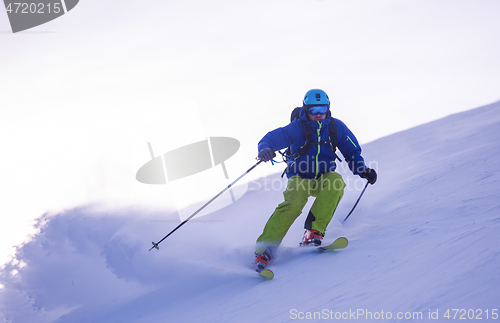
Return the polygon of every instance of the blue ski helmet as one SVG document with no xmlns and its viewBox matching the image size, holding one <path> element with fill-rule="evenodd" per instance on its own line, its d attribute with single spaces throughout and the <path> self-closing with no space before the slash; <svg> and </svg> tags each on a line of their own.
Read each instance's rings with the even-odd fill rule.
<svg viewBox="0 0 500 323">
<path fill-rule="evenodd" d="M 305 95 L 303 101 L 303 105 L 305 106 L 330 105 L 330 101 L 328 96 L 323 90 L 317 89 L 310 89 Z"/>
</svg>

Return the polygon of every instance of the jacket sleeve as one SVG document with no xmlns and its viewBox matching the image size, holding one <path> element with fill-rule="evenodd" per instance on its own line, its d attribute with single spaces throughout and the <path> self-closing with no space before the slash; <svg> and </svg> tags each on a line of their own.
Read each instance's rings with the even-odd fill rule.
<svg viewBox="0 0 500 323">
<path fill-rule="evenodd" d="M 258 146 L 258 152 L 265 148 L 270 148 L 275 151 L 283 149 L 288 147 L 292 145 L 294 138 L 298 135 L 298 131 L 296 122 L 293 122 L 286 126 L 278 128 L 269 132 L 259 141 Z"/>
<path fill-rule="evenodd" d="M 336 119 L 337 126 L 338 142 L 338 147 L 345 159 L 351 171 L 356 175 L 361 175 L 366 168 L 367 168 L 364 161 L 363 157 L 361 155 L 361 148 L 355 136 L 347 127 L 342 121 Z"/>
</svg>

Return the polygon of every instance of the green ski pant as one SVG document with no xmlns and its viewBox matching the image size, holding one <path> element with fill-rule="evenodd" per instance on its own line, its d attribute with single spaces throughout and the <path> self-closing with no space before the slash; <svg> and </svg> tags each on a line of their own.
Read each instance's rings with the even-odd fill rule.
<svg viewBox="0 0 500 323">
<path fill-rule="evenodd" d="M 327 226 L 331 220 L 336 209 L 344 193 L 345 184 L 340 174 L 333 172 L 324 173 L 319 179 L 307 179 L 296 176 L 291 177 L 288 181 L 287 187 L 283 194 L 285 201 L 278 205 L 274 212 L 267 222 L 265 226 L 262 234 L 258 237 L 256 245 L 256 253 L 264 253 L 266 250 L 270 257 L 273 257 L 273 251 L 281 242 L 292 224 L 301 213 L 311 195 L 316 198 L 312 206 L 305 223 L 305 228 L 319 231 L 324 234 Z"/>
</svg>

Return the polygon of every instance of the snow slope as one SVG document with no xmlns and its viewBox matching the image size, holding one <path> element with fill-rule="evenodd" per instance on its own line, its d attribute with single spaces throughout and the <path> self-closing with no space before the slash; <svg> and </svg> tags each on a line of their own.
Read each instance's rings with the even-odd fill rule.
<svg viewBox="0 0 500 323">
<path fill-rule="evenodd" d="M 118 210 L 97 206 L 82 206 L 54 216 L 41 216 L 38 225 L 40 232 L 31 241 L 19 247 L 16 259 L 1 270 L 0 317 L 7 322 L 285 322 L 303 319 L 307 321 L 343 320 L 408 322 L 429 321 L 429 315 L 444 322 L 446 312 L 457 319 L 461 316 L 496 322 L 495 315 L 500 307 L 500 251 L 498 237 L 500 226 L 500 175 L 497 164 L 500 153 L 500 103 L 495 103 L 416 127 L 364 145 L 364 158 L 379 172 L 379 182 L 368 188 L 355 212 L 345 223 L 341 222 L 354 203 L 364 182 L 345 171 L 345 162 L 338 166 L 349 186 L 324 239 L 330 241 L 339 236 L 347 236 L 350 242 L 346 250 L 320 254 L 296 247 L 303 233 L 302 225 L 309 206 L 291 228 L 273 265 L 276 276 L 273 281 L 264 281 L 249 269 L 253 259 L 253 246 L 267 219 L 281 199 L 285 181 L 279 178 L 281 167 L 276 165 L 278 174 L 252 182 L 246 195 L 228 207 L 190 222 L 162 243 L 160 250 L 148 252 L 150 241 L 159 239 L 177 225 L 176 214 L 167 210 L 129 209 Z M 274 167 L 267 163 L 258 167 Z"/>
</svg>

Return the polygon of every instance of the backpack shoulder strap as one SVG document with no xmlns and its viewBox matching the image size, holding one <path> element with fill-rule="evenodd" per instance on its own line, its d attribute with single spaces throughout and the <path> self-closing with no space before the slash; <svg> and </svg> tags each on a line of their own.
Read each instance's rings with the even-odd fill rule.
<svg viewBox="0 0 500 323">
<path fill-rule="evenodd" d="M 336 149 L 338 144 L 337 132 L 337 128 L 335 119 L 334 118 L 330 116 L 329 131 L 330 147 L 335 156 L 335 158 L 342 162 L 342 161 L 338 156 L 336 153 Z"/>
<path fill-rule="evenodd" d="M 308 126 L 306 121 L 304 120 L 300 120 L 301 122 L 302 127 L 306 140 L 304 144 L 298 151 L 296 155 L 299 156 L 305 154 L 309 149 L 313 140 L 313 136 L 311 128 Z"/>
<path fill-rule="evenodd" d="M 329 130 L 330 142 L 332 149 L 336 147 L 338 143 L 337 134 L 337 128 L 335 119 L 332 117 L 330 117 Z"/>
</svg>

